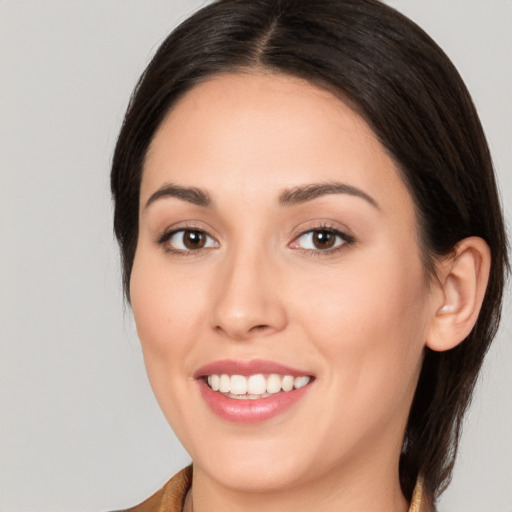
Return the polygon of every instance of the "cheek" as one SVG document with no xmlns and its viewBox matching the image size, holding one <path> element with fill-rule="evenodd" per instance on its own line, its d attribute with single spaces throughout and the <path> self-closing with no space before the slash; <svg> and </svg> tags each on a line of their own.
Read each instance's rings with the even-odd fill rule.
<svg viewBox="0 0 512 512">
<path fill-rule="evenodd" d="M 389 407 L 403 399 L 414 389 L 421 362 L 427 323 L 428 289 L 419 260 L 415 257 L 407 258 L 381 251 L 378 258 L 360 258 L 357 262 L 347 261 L 346 266 L 328 275 L 305 280 L 303 297 L 308 297 L 308 301 L 297 306 L 297 317 L 325 360 L 330 362 L 328 369 L 329 379 L 342 395 L 356 407 L 356 402 L 370 404 L 385 404 Z"/>
<path fill-rule="evenodd" d="M 192 330 L 201 316 L 200 311 L 202 302 L 200 289 L 194 281 L 194 276 L 181 273 L 168 273 L 166 265 L 162 265 L 161 256 L 139 248 L 134 263 L 130 282 L 131 302 L 139 337 L 142 347 L 147 368 L 151 379 L 153 370 L 158 366 L 169 369 L 184 362 L 180 355 L 186 348 L 184 341 L 188 338 L 182 335 L 188 330 Z"/>
<path fill-rule="evenodd" d="M 151 251 L 138 250 L 133 267 L 130 284 L 131 302 L 148 377 L 155 396 L 164 414 L 176 432 L 183 432 L 184 428 L 183 418 L 194 417 L 188 401 L 178 400 L 174 397 L 189 396 L 188 386 L 193 368 L 190 359 L 194 352 L 194 345 L 200 334 L 197 328 L 200 319 L 204 317 L 201 312 L 204 293 L 194 280 L 194 276 L 181 272 L 169 272 L 168 265 L 162 264 L 161 256 Z"/>
</svg>

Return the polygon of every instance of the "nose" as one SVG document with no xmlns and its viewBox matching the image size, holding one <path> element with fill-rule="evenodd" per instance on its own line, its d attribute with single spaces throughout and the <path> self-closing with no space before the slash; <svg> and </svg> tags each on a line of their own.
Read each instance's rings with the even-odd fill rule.
<svg viewBox="0 0 512 512">
<path fill-rule="evenodd" d="M 286 308 L 280 294 L 279 280 L 279 271 L 262 252 L 256 249 L 251 251 L 239 251 L 222 262 L 222 268 L 218 268 L 214 280 L 212 326 L 215 331 L 234 340 L 242 341 L 270 335 L 283 330 L 287 324 Z"/>
</svg>

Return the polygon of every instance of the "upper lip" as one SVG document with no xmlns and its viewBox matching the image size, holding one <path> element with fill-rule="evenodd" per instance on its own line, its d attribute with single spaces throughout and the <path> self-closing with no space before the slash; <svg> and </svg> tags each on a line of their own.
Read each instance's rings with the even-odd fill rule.
<svg viewBox="0 0 512 512">
<path fill-rule="evenodd" d="M 257 374 L 271 374 L 290 375 L 295 377 L 304 376 L 313 376 L 310 372 L 284 365 L 276 362 L 265 360 L 250 360 L 250 361 L 226 359 L 211 362 L 204 365 L 194 372 L 193 376 L 197 379 L 214 374 L 220 375 L 222 374 L 247 376 Z"/>
</svg>

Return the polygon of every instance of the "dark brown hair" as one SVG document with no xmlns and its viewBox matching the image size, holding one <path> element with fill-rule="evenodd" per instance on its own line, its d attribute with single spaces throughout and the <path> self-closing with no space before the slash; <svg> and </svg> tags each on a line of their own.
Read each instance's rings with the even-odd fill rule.
<svg viewBox="0 0 512 512">
<path fill-rule="evenodd" d="M 114 229 L 121 248 L 125 291 L 129 301 L 129 281 L 137 243 L 139 196 L 144 159 L 152 137 L 173 104 L 197 83 L 216 74 L 260 69 L 299 77 L 337 94 L 366 120 L 394 160 L 415 202 L 425 267 L 431 276 L 435 258 L 450 253 L 460 240 L 469 236 L 478 236 L 487 241 L 492 253 L 491 274 L 483 305 L 477 323 L 465 341 L 448 352 L 436 352 L 426 349 L 423 366 L 405 434 L 400 464 L 400 479 L 404 494 L 409 500 L 418 474 L 424 474 L 427 489 L 433 502 L 450 481 L 464 413 L 469 403 L 479 369 L 498 326 L 505 275 L 508 264 L 506 240 L 491 158 L 481 125 L 470 96 L 460 76 L 446 55 L 422 29 L 398 12 L 376 0 L 220 0 L 203 8 L 179 26 L 163 43 L 141 77 L 130 102 L 114 154 L 111 178 L 112 191 L 115 204 Z"/>
</svg>

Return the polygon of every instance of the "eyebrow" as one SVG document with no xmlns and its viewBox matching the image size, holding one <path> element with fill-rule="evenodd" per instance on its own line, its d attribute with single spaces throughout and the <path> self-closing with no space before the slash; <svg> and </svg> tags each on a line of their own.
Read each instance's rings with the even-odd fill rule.
<svg viewBox="0 0 512 512">
<path fill-rule="evenodd" d="M 285 191 L 280 195 L 279 200 L 280 205 L 285 206 L 291 206 L 307 202 L 325 195 L 336 194 L 346 194 L 361 198 L 377 209 L 381 209 L 376 200 L 366 193 L 358 188 L 343 183 L 335 182 L 329 182 L 325 183 L 315 183 L 302 186 L 298 186 Z"/>
<path fill-rule="evenodd" d="M 174 184 L 166 184 L 151 195 L 145 206 L 147 208 L 153 203 L 159 199 L 167 197 L 174 197 L 201 207 L 211 208 L 213 205 L 213 201 L 208 193 L 196 187 L 185 187 Z"/>
<path fill-rule="evenodd" d="M 326 195 L 335 194 L 346 194 L 361 198 L 377 209 L 380 209 L 378 203 L 369 195 L 363 191 L 353 186 L 337 182 L 329 182 L 325 183 L 316 183 L 299 186 L 283 191 L 279 197 L 279 204 L 282 206 L 291 206 L 301 204 Z M 213 201 L 210 195 L 205 191 L 196 187 L 186 187 L 174 184 L 166 184 L 151 195 L 145 206 L 147 209 L 151 204 L 159 199 L 167 197 L 174 197 L 198 206 L 209 208 L 213 207 Z"/>
</svg>

